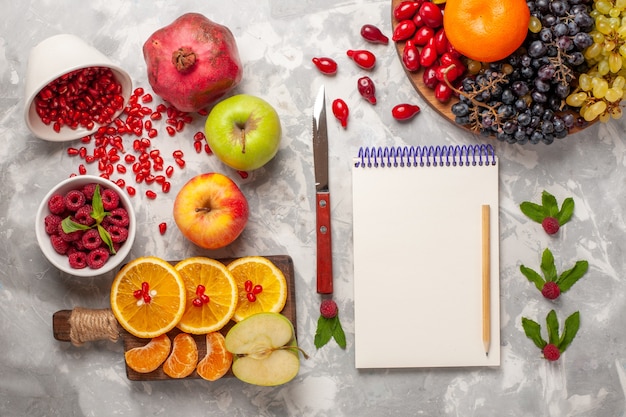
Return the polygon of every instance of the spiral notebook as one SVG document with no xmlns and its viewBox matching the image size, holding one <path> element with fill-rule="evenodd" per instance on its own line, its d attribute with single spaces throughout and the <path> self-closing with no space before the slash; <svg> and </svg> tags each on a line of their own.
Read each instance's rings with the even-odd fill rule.
<svg viewBox="0 0 626 417">
<path fill-rule="evenodd" d="M 356 368 L 387 368 L 500 366 L 498 195 L 498 160 L 492 145 L 467 146 L 448 146 L 361 148 L 352 164 L 353 192 L 355 362 Z M 489 206 L 490 217 L 486 221 L 480 216 L 484 205 Z M 484 222 L 488 226 L 486 250 L 482 244 L 485 240 L 482 230 Z M 484 320 L 483 297 L 487 300 L 490 313 Z M 488 267 L 490 272 L 487 284 L 483 283 L 483 272 Z"/>
</svg>

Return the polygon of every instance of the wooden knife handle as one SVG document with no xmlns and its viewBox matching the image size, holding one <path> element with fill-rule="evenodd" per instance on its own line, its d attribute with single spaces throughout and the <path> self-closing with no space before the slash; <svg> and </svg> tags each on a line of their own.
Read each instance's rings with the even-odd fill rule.
<svg viewBox="0 0 626 417">
<path fill-rule="evenodd" d="M 321 294 L 331 294 L 333 290 L 332 259 L 331 231 L 330 210 L 330 196 L 329 192 L 318 192 L 316 195 L 316 225 L 317 247 L 317 292 Z"/>
<path fill-rule="evenodd" d="M 77 307 L 72 310 L 65 310 L 57 311 L 53 316 L 53 334 L 56 340 L 70 342 L 75 345 L 78 346 L 88 341 L 105 340 L 117 341 L 120 334 L 120 330 L 118 322 L 110 309 L 88 309 Z"/>
</svg>

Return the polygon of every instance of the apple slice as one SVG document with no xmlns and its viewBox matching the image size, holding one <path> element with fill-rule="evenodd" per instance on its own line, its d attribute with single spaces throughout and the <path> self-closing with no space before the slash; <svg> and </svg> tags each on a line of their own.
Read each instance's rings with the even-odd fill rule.
<svg viewBox="0 0 626 417">
<path fill-rule="evenodd" d="M 251 316 L 241 321 L 231 328 L 225 339 L 226 349 L 234 355 L 232 370 L 235 376 L 246 383 L 263 386 L 275 386 L 289 382 L 298 374 L 300 365 L 299 353 L 292 323 L 284 316 L 278 313 L 263 312 Z"/>
</svg>

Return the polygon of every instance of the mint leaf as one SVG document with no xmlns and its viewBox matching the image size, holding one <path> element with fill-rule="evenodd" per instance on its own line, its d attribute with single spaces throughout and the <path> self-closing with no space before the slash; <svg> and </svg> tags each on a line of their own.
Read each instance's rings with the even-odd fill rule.
<svg viewBox="0 0 626 417">
<path fill-rule="evenodd" d="M 335 321 L 333 333 L 333 336 L 335 340 L 340 347 L 344 349 L 346 348 L 346 337 L 341 324 L 339 320 L 339 316 L 335 316 L 334 321 Z"/>
<path fill-rule="evenodd" d="M 575 262 L 574 267 L 568 270 L 564 271 L 556 281 L 561 291 L 562 292 L 566 291 L 572 287 L 588 270 L 588 262 L 584 260 Z"/>
<path fill-rule="evenodd" d="M 542 193 L 542 204 L 547 215 L 547 216 L 554 217 L 558 214 L 559 209 L 558 207 L 558 203 L 556 199 L 553 195 L 548 192 L 544 190 Z"/>
<path fill-rule="evenodd" d="M 548 342 L 558 347 L 559 345 L 559 325 L 555 310 L 551 310 L 548 314 L 546 318 L 548 335 Z"/>
<path fill-rule="evenodd" d="M 555 217 L 558 221 L 560 225 L 567 223 L 571 218 L 573 214 L 575 204 L 573 199 L 570 197 L 564 200 L 560 211 L 557 213 Z"/>
<path fill-rule="evenodd" d="M 562 352 L 566 350 L 569 346 L 575 337 L 579 329 L 580 323 L 580 316 L 578 311 L 568 317 L 565 322 L 564 327 L 564 331 L 558 345 L 560 351 Z"/>
<path fill-rule="evenodd" d="M 87 230 L 91 228 L 90 226 L 87 226 L 76 222 L 72 220 L 70 216 L 69 216 L 64 219 L 63 219 L 61 224 L 62 226 L 62 230 L 66 233 L 70 233 L 75 232 L 81 230 Z"/>
<path fill-rule="evenodd" d="M 114 248 L 113 242 L 109 233 L 104 227 L 99 224 L 97 224 L 97 228 L 100 236 L 103 241 L 107 246 L 108 247 L 111 254 L 115 254 L 116 252 Z"/>
<path fill-rule="evenodd" d="M 522 265 L 521 264 L 520 269 L 521 273 L 531 282 L 541 291 L 545 283 L 544 279 L 535 271 Z"/>
<path fill-rule="evenodd" d="M 95 219 L 97 224 L 100 224 L 101 222 L 108 213 L 105 212 L 104 209 L 100 192 L 100 188 L 99 184 L 95 186 L 94 194 L 92 200 L 92 208 L 91 217 Z"/>
<path fill-rule="evenodd" d="M 536 222 L 541 223 L 546 216 L 547 215 L 543 207 L 543 206 L 530 202 L 524 202 L 520 204 L 520 208 L 523 214 L 524 214 L 532 220 Z"/>
<path fill-rule="evenodd" d="M 320 316 L 318 320 L 316 334 L 315 333 L 314 343 L 317 349 L 318 349 L 327 344 L 333 336 L 333 328 L 330 319 L 325 319 L 324 317 Z"/>
<path fill-rule="evenodd" d="M 542 338 L 541 333 L 541 326 L 536 322 L 528 318 L 522 317 L 522 326 L 527 337 L 531 339 L 538 348 L 543 349 L 548 343 Z"/>
<path fill-rule="evenodd" d="M 546 248 L 542 254 L 541 269 L 544 275 L 546 282 L 553 282 L 557 280 L 557 273 L 556 269 L 553 255 L 550 250 Z"/>
</svg>

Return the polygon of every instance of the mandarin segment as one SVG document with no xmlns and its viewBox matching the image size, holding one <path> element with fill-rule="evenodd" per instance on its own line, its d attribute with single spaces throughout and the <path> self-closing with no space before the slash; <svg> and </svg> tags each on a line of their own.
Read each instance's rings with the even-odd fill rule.
<svg viewBox="0 0 626 417">
<path fill-rule="evenodd" d="M 165 333 L 174 328 L 183 315 L 185 306 L 186 297 L 184 281 L 181 276 L 172 265 L 161 259 L 154 257 L 142 257 L 134 260 L 125 265 L 116 276 L 112 284 L 111 293 L 111 308 L 120 325 L 134 336 L 141 338 L 153 338 Z"/>
<path fill-rule="evenodd" d="M 132 348 L 125 352 L 125 360 L 128 367 L 139 373 L 148 373 L 157 369 L 167 358 L 170 353 L 171 345 L 172 344 L 170 339 L 165 333 L 152 339 L 144 346 Z"/>
<path fill-rule="evenodd" d="M 238 322 L 254 314 L 262 312 L 281 312 L 286 303 L 287 295 L 287 285 L 285 277 L 281 270 L 267 258 L 258 256 L 241 257 L 230 263 L 227 267 L 233 275 L 238 289 L 238 300 L 233 319 Z"/>
<path fill-rule="evenodd" d="M 164 373 L 172 378 L 178 379 L 187 377 L 195 370 L 199 357 L 197 345 L 194 339 L 190 334 L 184 333 L 180 333 L 175 336 L 171 353 L 164 362 L 163 367 Z"/>
<path fill-rule="evenodd" d="M 230 271 L 219 261 L 203 257 L 193 257 L 184 260 L 175 265 L 175 269 L 180 273 L 185 283 L 186 293 L 186 300 L 185 311 L 177 326 L 185 332 L 195 334 L 204 334 L 220 330 L 230 321 L 234 313 L 237 302 L 237 286 L 234 278 Z"/>
<path fill-rule="evenodd" d="M 201 359 L 196 368 L 197 374 L 203 379 L 211 381 L 215 381 L 221 378 L 229 371 L 233 361 L 233 354 L 226 349 L 224 336 L 219 332 L 213 332 L 206 335 L 206 353 L 205 357 Z"/>
</svg>

